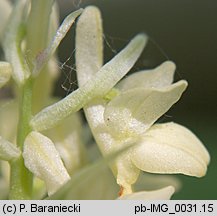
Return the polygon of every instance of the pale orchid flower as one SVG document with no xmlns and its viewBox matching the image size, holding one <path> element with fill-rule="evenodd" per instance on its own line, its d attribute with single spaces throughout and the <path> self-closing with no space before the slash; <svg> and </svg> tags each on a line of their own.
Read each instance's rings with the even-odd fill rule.
<svg viewBox="0 0 217 216">
<path fill-rule="evenodd" d="M 102 22 L 99 10 L 95 7 L 87 7 L 85 10 L 81 9 L 69 14 L 57 30 L 58 20 L 57 11 L 53 0 L 45 1 L 31 1 L 31 8 L 25 0 L 20 0 L 15 3 L 9 21 L 10 7 L 7 1 L 3 1 L 6 14 L 0 13 L 3 28 L 0 29 L 0 35 L 6 62 L 0 62 L 0 87 L 4 86 L 12 77 L 16 84 L 17 90 L 22 99 L 4 100 L 0 107 L 0 116 L 3 122 L 10 121 L 10 126 L 0 124 L 0 159 L 9 162 L 11 167 L 10 186 L 10 198 L 17 199 L 42 198 L 46 190 L 51 199 L 90 199 L 94 197 L 102 199 L 117 198 L 119 188 L 120 199 L 169 199 L 176 190 L 171 180 L 152 191 L 143 191 L 143 187 L 134 193 L 131 187 L 137 180 L 141 170 L 153 173 L 181 173 L 199 177 L 205 174 L 209 160 L 209 155 L 204 146 L 192 132 L 182 126 L 174 123 L 154 124 L 172 105 L 178 101 L 187 86 L 187 82 L 183 80 L 172 84 L 175 65 L 170 60 L 153 70 L 138 72 L 120 81 L 133 66 L 141 54 L 147 42 L 147 36 L 143 34 L 138 35 L 119 53 L 103 66 L 103 51 Z M 56 61 L 55 51 L 73 23 L 80 14 L 76 30 L 76 63 L 79 88 L 63 99 L 45 108 L 53 100 L 51 92 L 58 69 Z M 87 155 L 82 138 L 83 132 L 80 118 L 77 112 L 83 108 L 96 142 L 103 155 L 109 162 L 112 173 L 108 168 L 107 162 L 103 160 L 80 169 L 87 161 Z M 7 167 L 1 162 L 3 176 L 0 180 L 3 184 L 7 192 L 9 183 Z M 42 17 L 37 16 L 43 7 Z M 34 196 L 30 195 L 33 188 Z M 24 185 L 23 174 L 26 178 Z M 32 189 L 32 179 L 34 183 Z"/>
<path fill-rule="evenodd" d="M 131 185 L 135 183 L 141 170 L 154 173 L 182 173 L 188 175 L 200 177 L 205 175 L 209 159 L 209 154 L 198 138 L 190 131 L 184 127 L 174 123 L 157 124 L 153 125 L 156 120 L 169 110 L 172 105 L 178 101 L 187 86 L 187 82 L 183 80 L 172 84 L 175 67 L 174 63 L 170 62 L 166 62 L 154 70 L 139 72 L 124 79 L 104 99 L 96 99 L 84 107 L 85 113 L 93 134 L 100 149 L 104 156 L 124 147 L 129 143 L 137 143 L 133 148 L 119 156 L 117 160 L 111 165 L 112 170 L 121 188 L 121 195 L 132 194 Z M 95 73 L 102 67 L 103 58 L 102 31 L 100 13 L 97 8 L 89 7 L 82 14 L 79 19 L 76 32 L 76 60 L 78 81 L 80 86 L 84 85 L 87 81 L 93 78 Z"/>
</svg>

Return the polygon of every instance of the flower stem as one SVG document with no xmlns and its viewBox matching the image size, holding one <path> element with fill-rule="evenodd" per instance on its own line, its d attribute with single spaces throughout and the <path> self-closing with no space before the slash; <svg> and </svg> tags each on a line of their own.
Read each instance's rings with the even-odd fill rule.
<svg viewBox="0 0 217 216">
<path fill-rule="evenodd" d="M 26 168 L 24 164 L 23 158 L 24 157 L 20 156 L 21 157 L 11 162 L 11 172 L 10 187 L 10 191 L 9 198 L 12 199 L 31 199 L 32 185 L 32 175 Z M 19 121 L 18 126 L 17 141 L 17 145 L 21 150 L 23 149 L 23 145 L 26 137 L 31 130 L 31 126 L 30 128 L 29 123 L 32 113 L 32 79 L 28 79 L 24 85 L 21 90 L 21 97 L 19 105 Z"/>
</svg>

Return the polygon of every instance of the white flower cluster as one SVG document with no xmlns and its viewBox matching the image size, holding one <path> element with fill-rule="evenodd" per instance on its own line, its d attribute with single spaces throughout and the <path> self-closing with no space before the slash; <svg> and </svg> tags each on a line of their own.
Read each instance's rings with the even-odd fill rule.
<svg viewBox="0 0 217 216">
<path fill-rule="evenodd" d="M 41 179 L 45 184 L 49 196 L 54 197 L 56 193 L 62 195 L 56 198 L 68 198 L 64 194 L 73 181 L 73 175 L 82 165 L 86 159 L 88 152 L 83 144 L 82 138 L 84 131 L 77 111 L 83 108 L 90 128 L 97 144 L 104 157 L 113 157 L 109 165 L 120 188 L 119 199 L 170 199 L 174 191 L 174 186 L 168 186 L 157 190 L 134 192 L 132 186 L 137 180 L 141 170 L 146 172 L 167 174 L 180 173 L 187 175 L 200 177 L 205 175 L 210 158 L 206 149 L 199 139 L 188 129 L 178 124 L 172 122 L 159 124 L 155 122 L 177 102 L 187 87 L 187 82 L 183 80 L 173 83 L 173 78 L 175 70 L 175 63 L 168 61 L 163 63 L 155 69 L 136 72 L 122 79 L 133 66 L 142 52 L 147 42 L 147 36 L 143 34 L 138 35 L 119 53 L 103 66 L 103 35 L 101 15 L 99 10 L 93 6 L 78 10 L 67 17 L 57 30 L 53 27 L 52 35 L 43 50 L 37 53 L 33 59 L 30 63 L 26 63 L 23 53 L 28 46 L 28 41 L 22 33 L 21 23 L 28 17 L 28 7 L 25 0 L 18 1 L 11 14 L 11 7 L 7 1 L 3 0 L 0 4 L 0 20 L 1 24 L 0 33 L 5 56 L 7 62 L 0 62 L 0 87 L 4 86 L 12 77 L 21 90 L 30 79 L 36 80 L 47 71 L 48 78 L 53 82 L 52 71 L 57 69 L 50 66 L 57 48 L 76 18 L 80 15 L 76 28 L 76 66 L 79 88 L 63 99 L 43 109 L 31 118 L 27 124 L 30 128 L 24 138 L 23 147 L 17 145 L 16 134 L 16 129 L 18 122 L 18 112 L 19 100 L 6 100 L 1 102 L 0 111 L 1 120 L 0 131 L 0 159 L 13 162 L 22 158 L 26 168 L 34 174 L 35 180 L 34 190 L 41 190 L 45 187 L 37 178 Z M 106 191 L 108 182 L 102 175 L 103 183 L 102 189 L 95 185 L 93 193 L 97 191 Z M 46 104 L 55 101 L 50 94 L 46 99 Z M 51 18 L 57 19 L 54 6 Z M 86 193 L 86 187 L 77 193 Z M 30 7 L 34 8 L 35 1 Z M 54 1 L 50 1 L 50 8 Z M 6 129 L 5 122 L 9 122 Z M 81 175 L 79 181 L 83 181 Z M 41 89 L 43 84 L 41 79 Z M 118 152 L 118 156 L 113 156 Z M 93 182 L 97 180 L 97 175 Z"/>
</svg>

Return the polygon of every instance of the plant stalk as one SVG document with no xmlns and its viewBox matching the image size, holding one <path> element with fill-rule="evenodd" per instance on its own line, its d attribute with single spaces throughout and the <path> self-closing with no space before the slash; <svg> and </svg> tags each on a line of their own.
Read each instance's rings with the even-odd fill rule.
<svg viewBox="0 0 217 216">
<path fill-rule="evenodd" d="M 10 187 L 10 191 L 9 198 L 12 199 L 31 199 L 32 187 L 32 175 L 30 171 L 25 167 L 22 155 L 17 159 L 11 162 L 11 172 Z M 21 90 L 21 96 L 19 106 L 19 119 L 18 126 L 17 141 L 17 145 L 21 150 L 22 152 L 24 143 L 26 137 L 31 130 L 31 126 L 30 128 L 29 123 L 32 113 L 32 80 L 28 79 L 24 85 Z"/>
</svg>

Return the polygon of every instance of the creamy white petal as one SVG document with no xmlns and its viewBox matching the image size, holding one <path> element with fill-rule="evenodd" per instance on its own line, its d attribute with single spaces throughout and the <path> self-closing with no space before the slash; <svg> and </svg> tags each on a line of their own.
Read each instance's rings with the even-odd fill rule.
<svg viewBox="0 0 217 216">
<path fill-rule="evenodd" d="M 170 186 L 157 190 L 153 191 L 145 191 L 137 192 L 120 197 L 119 196 L 119 200 L 169 200 L 175 191 L 174 187 Z"/>
<path fill-rule="evenodd" d="M 15 145 L 4 139 L 0 136 L 0 159 L 3 160 L 10 161 L 17 158 L 21 155 L 21 152 Z"/>
<path fill-rule="evenodd" d="M 70 179 L 69 175 L 66 170 L 62 162 L 58 152 L 55 147 L 53 143 L 50 139 L 43 135 L 37 132 L 31 132 L 25 140 L 24 145 L 23 157 L 24 157 L 25 166 L 39 178 L 45 181 L 49 196 L 55 192 Z"/>
<path fill-rule="evenodd" d="M 184 127 L 175 123 L 167 123 L 163 124 L 157 124 L 151 127 L 145 134 L 140 144 L 136 147 L 132 156 L 132 162 L 140 169 L 148 172 L 157 173 L 181 173 L 187 175 L 200 177 L 205 175 L 210 158 L 208 153 L 206 149 L 201 142 L 191 131 Z"/>
<path fill-rule="evenodd" d="M 6 25 L 9 18 L 10 14 L 12 10 L 12 7 L 9 0 L 1 0 L 0 3 L 0 38 L 1 40 L 1 36 L 4 29 Z"/>
<path fill-rule="evenodd" d="M 159 66 L 154 69 L 141 71 L 134 73 L 133 74 L 128 76 L 124 79 L 118 84 L 118 88 L 122 91 L 130 90 L 131 89 L 140 87 L 145 88 L 160 88 L 171 85 L 172 83 L 175 70 L 176 67 L 174 63 L 170 61 L 166 61 Z"/>
<path fill-rule="evenodd" d="M 118 54 L 110 61 L 101 68 L 96 74 L 94 78 L 90 80 L 77 90 L 73 92 L 69 95 L 60 101 L 44 109 L 35 116 L 33 118 L 30 122 L 31 125 L 34 129 L 39 131 L 51 128 L 56 125 L 66 117 L 82 108 L 82 107 L 95 98 L 102 97 L 111 90 L 114 86 L 132 67 L 136 61 L 139 57 L 147 41 L 147 37 L 143 34 L 139 34 Z"/>
<path fill-rule="evenodd" d="M 160 117 L 169 110 L 171 106 L 177 102 L 188 85 L 186 81 L 179 81 L 179 82 L 161 89 L 150 89 L 138 88 L 127 91 L 119 95 L 109 102 L 109 103 L 106 107 L 104 114 L 104 119 L 109 129 L 112 134 L 118 137 L 125 137 L 136 136 L 139 134 L 143 133 Z"/>
<path fill-rule="evenodd" d="M 77 74 L 79 85 L 81 86 L 91 79 L 96 72 L 100 69 L 103 63 L 103 47 L 102 26 L 102 22 L 101 15 L 99 9 L 93 6 L 87 7 L 79 18 L 76 29 L 76 64 Z"/>
<path fill-rule="evenodd" d="M 0 88 L 6 84 L 9 80 L 11 76 L 12 72 L 12 68 L 10 64 L 7 62 L 0 61 Z"/>
<path fill-rule="evenodd" d="M 39 74 L 38 73 L 42 68 L 48 61 L 50 58 L 55 52 L 60 43 L 67 33 L 77 17 L 78 16 L 82 13 L 83 9 L 80 9 L 70 14 L 66 17 L 53 38 L 48 47 L 37 56 L 33 71 L 33 74 L 35 75 Z"/>
</svg>

